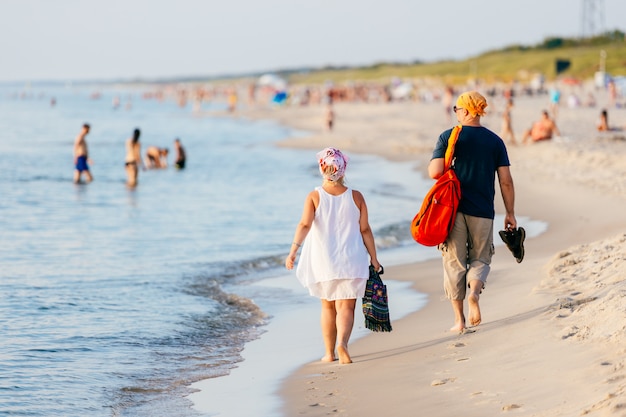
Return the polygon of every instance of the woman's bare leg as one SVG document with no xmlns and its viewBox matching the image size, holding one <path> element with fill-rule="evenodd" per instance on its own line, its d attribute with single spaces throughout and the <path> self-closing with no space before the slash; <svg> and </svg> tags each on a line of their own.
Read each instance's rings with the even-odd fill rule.
<svg viewBox="0 0 626 417">
<path fill-rule="evenodd" d="M 337 339 L 337 329 L 336 320 L 337 314 L 335 302 L 323 299 L 321 299 L 321 327 L 325 348 L 325 356 L 320 360 L 327 362 L 331 362 L 335 360 L 335 347 Z"/>
<path fill-rule="evenodd" d="M 351 363 L 352 361 L 348 351 L 348 344 L 354 324 L 354 314 L 356 299 L 344 299 L 342 300 L 336 300 L 336 306 L 337 314 L 336 319 L 337 339 L 338 343 L 337 348 L 340 363 L 344 364 Z"/>
<path fill-rule="evenodd" d="M 130 187 L 135 187 L 137 184 L 138 171 L 138 167 L 135 165 L 127 165 L 126 168 L 127 175 L 128 179 L 127 184 Z"/>
</svg>

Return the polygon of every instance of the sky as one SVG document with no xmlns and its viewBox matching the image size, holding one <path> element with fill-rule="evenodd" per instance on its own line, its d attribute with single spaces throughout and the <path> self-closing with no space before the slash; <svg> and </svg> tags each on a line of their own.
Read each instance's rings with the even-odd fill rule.
<svg viewBox="0 0 626 417">
<path fill-rule="evenodd" d="M 551 36 L 577 37 L 583 33 L 583 0 L 437 0 L 433 1 L 417 0 L 0 0 L 0 81 L 155 79 L 182 77 L 230 75 L 286 69 L 332 65 L 367 65 L 383 61 L 406 62 L 418 61 L 430 62 L 442 59 L 461 59 L 514 44 L 534 45 Z M 596 28 L 626 30 L 626 0 L 585 0 L 596 6 L 594 14 L 587 13 Z"/>
</svg>

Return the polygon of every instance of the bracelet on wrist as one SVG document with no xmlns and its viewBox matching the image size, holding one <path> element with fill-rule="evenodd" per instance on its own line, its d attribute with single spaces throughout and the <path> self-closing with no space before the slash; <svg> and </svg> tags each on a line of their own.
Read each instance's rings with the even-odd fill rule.
<svg viewBox="0 0 626 417">
<path fill-rule="evenodd" d="M 298 246 L 296 247 L 301 247 L 301 244 L 294 242 L 291 244 Z"/>
</svg>

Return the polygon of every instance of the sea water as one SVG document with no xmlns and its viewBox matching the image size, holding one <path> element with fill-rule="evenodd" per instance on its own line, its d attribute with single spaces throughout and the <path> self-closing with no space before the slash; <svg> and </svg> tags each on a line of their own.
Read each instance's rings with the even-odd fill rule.
<svg viewBox="0 0 626 417">
<path fill-rule="evenodd" d="M 268 121 L 250 121 L 236 117 L 215 117 L 226 109 L 222 103 L 204 103 L 201 107 L 183 106 L 174 100 L 146 98 L 143 90 L 110 86 L 0 85 L 0 414 L 27 416 L 187 416 L 208 415 L 202 407 L 195 407 L 190 397 L 197 381 L 227 381 L 234 368 L 263 372 L 263 356 L 273 342 L 265 332 L 290 334 L 296 327 L 319 342 L 318 331 L 293 312 L 314 304 L 283 266 L 306 195 L 321 182 L 313 150 L 295 150 L 274 146 L 278 140 L 303 134 Z M 348 184 L 364 193 L 382 264 L 387 265 L 415 261 L 436 255 L 436 250 L 415 245 L 409 234 L 409 224 L 432 180 L 423 179 L 412 163 L 392 163 L 376 156 L 349 154 Z M 151 145 L 173 149 L 173 140 L 179 137 L 188 154 L 187 168 L 139 171 L 139 185 L 132 190 L 125 186 L 124 143 L 135 128 L 140 128 L 143 149 Z M 92 125 L 87 137 L 94 180 L 91 184 L 73 184 L 73 142 L 83 123 Z M 392 315 L 418 308 L 423 301 L 405 285 L 390 283 L 396 293 Z M 292 359 L 282 371 L 288 371 L 320 349 L 309 343 L 303 357 L 286 352 Z M 228 410 L 229 397 L 212 396 L 212 410 Z M 252 346 L 251 355 L 243 362 L 246 346 Z M 364 334 L 357 324 L 354 337 Z M 306 318 L 317 321 L 317 313 Z"/>
<path fill-rule="evenodd" d="M 320 183 L 314 151 L 276 148 L 275 141 L 299 134 L 275 123 L 209 115 L 224 108 L 221 103 L 205 103 L 199 110 L 177 104 L 175 100 L 144 99 L 140 90 L 90 86 L 4 85 L 0 89 L 0 414 L 31 416 L 110 416 L 199 415 L 188 398 L 192 382 L 225 376 L 242 359 L 241 350 L 264 332 L 273 315 L 259 306 L 271 304 L 272 296 L 295 305 L 301 297 L 284 288 L 258 287 L 255 283 L 285 274 L 283 264 L 307 193 Z M 393 164 L 375 156 L 351 155 L 347 183 L 365 194 L 382 263 L 387 249 L 415 245 L 408 234 L 408 222 L 417 210 L 416 195 L 423 194 L 429 183 L 420 177 L 412 164 Z M 139 171 L 139 185 L 133 190 L 125 186 L 124 145 L 134 128 L 140 128 L 143 149 L 151 145 L 173 149 L 173 140 L 179 137 L 188 154 L 187 168 Z M 89 184 L 73 184 L 73 142 L 83 123 L 92 125 L 87 138 L 94 181 Z"/>
</svg>

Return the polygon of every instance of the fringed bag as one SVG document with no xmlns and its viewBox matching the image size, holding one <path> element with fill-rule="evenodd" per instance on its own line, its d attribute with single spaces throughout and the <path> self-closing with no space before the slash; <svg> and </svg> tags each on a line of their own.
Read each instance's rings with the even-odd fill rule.
<svg viewBox="0 0 626 417">
<path fill-rule="evenodd" d="M 389 313 L 387 291 L 386 287 L 380 277 L 384 272 L 384 268 L 381 266 L 380 272 L 376 271 L 372 265 L 369 266 L 369 278 L 366 287 L 365 294 L 362 300 L 362 306 L 365 319 L 365 327 L 376 332 L 390 332 L 392 329 Z"/>
</svg>

